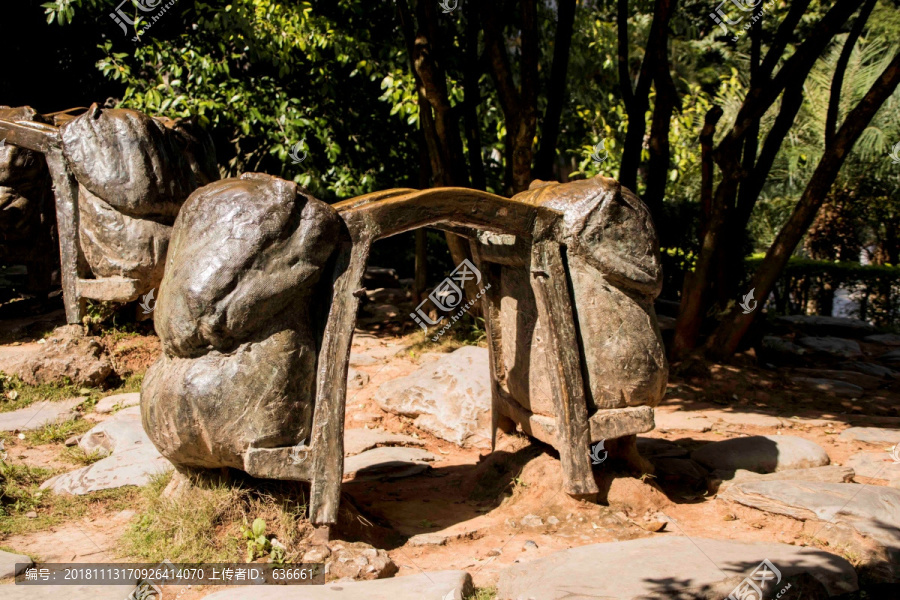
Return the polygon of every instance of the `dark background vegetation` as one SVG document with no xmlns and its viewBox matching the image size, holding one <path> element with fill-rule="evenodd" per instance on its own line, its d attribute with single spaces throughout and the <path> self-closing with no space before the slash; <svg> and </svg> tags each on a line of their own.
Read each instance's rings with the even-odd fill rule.
<svg viewBox="0 0 900 600">
<path fill-rule="evenodd" d="M 642 196 L 657 223 L 666 269 L 663 297 L 680 305 L 671 352 L 676 359 L 698 350 L 725 357 L 740 348 L 760 311 L 745 316 L 737 304 L 750 289 L 771 311 L 832 313 L 837 291 L 849 293 L 857 315 L 889 328 L 897 322 L 897 262 L 900 258 L 900 166 L 889 158 L 900 138 L 897 84 L 900 79 L 900 4 L 895 0 L 770 0 L 743 12 L 735 1 L 722 6 L 731 19 L 743 19 L 726 33 L 709 16 L 719 5 L 711 0 L 460 0 L 457 9 L 445 14 L 436 0 L 395 0 L 391 2 L 238 0 L 229 3 L 180 0 L 135 42 L 108 17 L 118 3 L 104 0 L 23 0 L 5 5 L 0 31 L 8 57 L 0 74 L 0 104 L 28 105 L 45 114 L 95 102 L 169 116 L 196 115 L 213 136 L 223 176 L 255 170 L 293 179 L 330 202 L 385 188 L 462 185 L 510 196 L 537 178 L 565 181 L 599 174 L 616 178 Z M 417 268 L 435 283 L 466 251 L 452 236 L 430 231 Z M 372 261 L 412 278 L 417 265 L 415 233 L 378 244 Z M 309 157 L 298 166 L 290 161 L 288 152 L 297 144 Z M 602 141 L 609 157 L 597 164 L 590 156 Z M 152 15 L 127 2 L 123 7 L 133 17 Z"/>
</svg>

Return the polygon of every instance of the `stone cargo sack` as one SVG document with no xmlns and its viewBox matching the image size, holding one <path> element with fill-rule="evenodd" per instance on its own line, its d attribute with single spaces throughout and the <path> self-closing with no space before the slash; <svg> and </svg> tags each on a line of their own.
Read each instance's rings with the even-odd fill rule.
<svg viewBox="0 0 900 600">
<path fill-rule="evenodd" d="M 141 403 L 144 427 L 161 453 L 182 467 L 243 467 L 243 455 L 248 448 L 293 446 L 307 439 L 310 431 L 315 391 L 317 353 L 330 299 L 330 261 L 339 239 L 340 219 L 330 206 L 304 193 L 296 184 L 263 174 L 246 174 L 237 179 L 227 179 L 208 185 L 191 195 L 176 220 L 167 266 L 154 314 L 164 353 L 148 371 L 143 384 Z"/>
<path fill-rule="evenodd" d="M 61 127 L 64 156 L 79 185 L 80 241 L 85 257 L 95 277 L 123 276 L 141 281 L 140 294 L 159 286 L 161 280 L 172 224 L 182 204 L 193 190 L 218 178 L 212 141 L 193 121 L 155 119 L 136 111 L 123 109 L 101 109 L 95 103 L 87 112 Z"/>
<path fill-rule="evenodd" d="M 662 274 L 655 231 L 648 210 L 634 194 L 611 179 L 595 177 L 565 184 L 534 182 L 530 189 L 515 196 L 515 200 L 551 208 L 563 213 L 562 229 L 579 333 L 587 366 L 586 387 L 589 415 L 599 409 L 657 405 L 664 395 L 668 369 L 653 304 L 662 286 Z M 535 414 L 555 415 L 546 359 L 551 354 L 544 325 L 539 319 L 527 260 L 523 265 L 501 267 L 501 337 L 509 390 L 514 399 Z M 505 251 L 497 244 L 503 237 L 485 247 L 485 256 Z M 517 256 L 528 257 L 528 248 L 518 240 L 512 250 Z"/>
</svg>

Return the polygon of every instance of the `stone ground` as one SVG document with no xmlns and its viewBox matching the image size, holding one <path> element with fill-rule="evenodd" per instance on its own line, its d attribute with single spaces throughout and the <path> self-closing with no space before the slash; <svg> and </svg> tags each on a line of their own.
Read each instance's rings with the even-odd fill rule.
<svg viewBox="0 0 900 600">
<path fill-rule="evenodd" d="M 781 334 L 758 361 L 752 350 L 728 365 L 684 365 L 673 372 L 664 401 L 657 410 L 657 429 L 640 437 L 641 452 L 656 465 L 656 475 L 637 478 L 619 471 L 614 456 L 594 468 L 602 493 L 600 505 L 576 501 L 562 493 L 559 461 L 555 451 L 522 435 L 500 435 L 495 453 L 483 447 L 484 413 L 490 402 L 481 385 L 458 386 L 474 376 L 465 369 L 447 374 L 448 347 L 423 347 L 421 334 L 399 335 L 393 328 L 359 330 L 354 338 L 346 421 L 348 454 L 344 490 L 369 524 L 354 537 L 386 551 L 398 568 L 396 576 L 420 576 L 406 587 L 418 590 L 422 573 L 466 571 L 477 588 L 499 588 L 497 598 L 525 598 L 512 576 L 559 563 L 567 550 L 578 549 L 581 568 L 603 574 L 602 556 L 616 556 L 641 539 L 648 549 L 660 539 L 702 550 L 687 563 L 662 559 L 649 563 L 672 580 L 651 588 L 640 570 L 647 550 L 615 567 L 636 595 L 654 593 L 670 598 L 675 589 L 724 590 L 723 597 L 765 558 L 776 552 L 792 581 L 830 595 L 852 591 L 857 583 L 900 581 L 889 565 L 899 563 L 900 482 L 890 450 L 900 439 L 900 374 L 889 355 L 893 338 L 871 340 L 872 330 L 848 331 L 817 322 L 819 341 L 791 332 Z M 87 516 L 28 532 L 0 535 L 1 549 L 50 562 L 128 561 L 117 552 L 119 537 L 141 515 L 119 506 L 114 510 L 93 509 Z M 72 471 L 82 468 L 60 459 L 64 444 L 32 444 L 11 432 L 3 437 L 9 462 Z M 848 498 L 844 505 L 784 510 L 804 494 L 789 495 L 777 481 L 814 481 L 802 488 L 808 496 L 824 485 L 837 498 Z M 609 592 L 586 576 L 583 589 L 571 589 L 563 568 L 556 580 L 543 579 L 536 600 Z M 147 367 L 159 349 L 157 339 L 129 340 L 126 353 L 132 373 Z M 0 367 L 39 350 L 38 337 L 0 346 Z M 131 404 L 131 397 L 84 409 L 83 418 L 100 424 L 116 418 L 113 406 Z M 195 600 L 218 592 L 223 599 L 246 596 L 212 587 L 181 592 L 180 600 Z M 445 405 L 428 412 L 431 400 L 460 406 L 457 413 L 471 428 L 448 423 Z M 458 574 L 440 575 L 460 584 L 435 599 L 460 598 L 468 580 Z M 421 387 L 413 401 L 394 389 L 401 378 Z M 779 359 L 821 353 L 823 368 Z M 716 555 L 715 540 L 730 542 L 727 566 Z M 365 587 L 349 588 L 328 598 L 362 597 Z M 371 590 L 370 597 L 406 598 L 384 587 Z M 486 349 L 463 349 L 467 361 L 477 364 Z M 865 461 L 867 476 L 840 468 Z M 881 502 L 878 514 L 857 514 Z M 776 472 L 763 478 L 747 471 Z M 783 545 L 763 552 L 760 544 Z M 442 378 L 429 388 L 428 377 Z M 868 504 L 853 504 L 858 495 Z"/>
</svg>

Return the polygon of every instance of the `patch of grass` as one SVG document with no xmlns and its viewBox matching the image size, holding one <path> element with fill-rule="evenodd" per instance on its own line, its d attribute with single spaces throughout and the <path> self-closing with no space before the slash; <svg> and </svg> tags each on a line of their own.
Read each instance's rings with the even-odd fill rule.
<svg viewBox="0 0 900 600">
<path fill-rule="evenodd" d="M 448 323 L 449 317 L 447 317 L 438 325 L 431 327 L 428 332 L 418 329 L 408 337 L 407 351 L 413 355 L 425 352 L 442 352 L 449 353 L 467 345 L 484 346 L 486 338 L 483 319 L 466 314 L 456 322 L 452 323 L 450 328 L 434 342 L 434 338 L 440 333 L 444 325 Z"/>
<path fill-rule="evenodd" d="M 253 487 L 245 487 L 240 481 L 226 482 L 194 479 L 180 492 L 170 497 L 162 497 L 162 492 L 171 479 L 171 473 L 155 479 L 141 491 L 148 507 L 129 528 L 122 539 L 124 553 L 153 562 L 169 559 L 175 562 L 240 562 L 246 560 L 246 527 L 258 519 L 264 521 L 264 536 L 268 542 L 276 537 L 287 549 L 283 556 L 276 557 L 287 562 L 299 562 L 304 550 L 302 540 L 312 530 L 305 517 L 306 505 L 298 486 L 289 482 L 253 482 Z M 255 547 L 266 545 L 254 539 Z"/>
<path fill-rule="evenodd" d="M 43 445 L 63 442 L 70 437 L 84 433 L 93 427 L 94 423 L 81 419 L 76 419 L 59 423 L 52 423 L 38 429 L 30 431 L 25 433 L 27 443 L 34 445 Z"/>
<path fill-rule="evenodd" d="M 465 600 L 495 600 L 497 596 L 497 592 L 496 588 L 492 587 L 486 588 L 480 588 L 476 589 L 475 593 L 471 595 L 467 596 Z"/>
<path fill-rule="evenodd" d="M 142 382 L 144 377 L 144 373 L 133 373 L 125 378 L 120 386 L 116 389 L 114 393 L 117 394 L 137 392 L 141 391 Z"/>
<path fill-rule="evenodd" d="M 57 401 L 79 396 L 84 396 L 95 394 L 99 396 L 100 390 L 91 388 L 80 388 L 70 383 L 60 384 L 52 384 L 30 385 L 24 382 L 20 378 L 0 373 L 0 412 L 6 412 L 27 407 L 35 402 L 44 400 Z"/>
<path fill-rule="evenodd" d="M 60 456 L 67 461 L 80 466 L 88 466 L 100 460 L 106 456 L 99 451 L 87 452 L 77 445 L 66 449 L 65 449 Z"/>
<path fill-rule="evenodd" d="M 39 505 L 42 494 L 38 489 L 39 485 L 48 478 L 55 474 L 55 470 L 20 464 L 14 464 L 0 459 L 0 515 L 7 516 L 32 510 Z"/>
<path fill-rule="evenodd" d="M 127 487 L 97 492 L 82 496 L 57 495 L 38 488 L 44 481 L 57 474 L 58 470 L 9 463 L 0 459 L 0 534 L 11 535 L 41 531 L 75 519 L 80 519 L 95 511 L 103 512 L 112 510 L 119 511 L 140 506 L 141 498 L 136 487 Z M 32 510 L 37 513 L 37 518 L 30 518 L 25 515 Z"/>
</svg>

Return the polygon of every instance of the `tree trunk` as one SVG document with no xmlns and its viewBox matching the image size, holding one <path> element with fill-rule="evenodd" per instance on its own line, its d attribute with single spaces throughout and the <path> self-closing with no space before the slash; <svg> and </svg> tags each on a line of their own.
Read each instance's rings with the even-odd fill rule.
<svg viewBox="0 0 900 600">
<path fill-rule="evenodd" d="M 558 19 L 554 47 L 554 53 L 549 86 L 547 93 L 547 107 L 542 125 L 540 147 L 535 160 L 535 174 L 537 178 L 547 180 L 554 179 L 553 169 L 557 154 L 556 149 L 560 131 L 561 118 L 566 96 L 566 87 L 571 41 L 573 33 L 576 7 L 576 0 L 560 0 L 558 4 Z"/>
<path fill-rule="evenodd" d="M 538 72 L 539 57 L 536 0 L 521 0 L 522 17 L 521 40 L 520 88 L 516 87 L 504 38 L 500 12 L 504 8 L 499 2 L 483 6 L 483 20 L 486 51 L 506 124 L 506 184 L 510 195 L 527 189 L 532 179 L 533 144 L 537 126 Z"/>
<path fill-rule="evenodd" d="M 880 108 L 900 84 L 900 54 L 898 54 L 859 103 L 850 113 L 821 158 L 801 198 L 787 222 L 779 233 L 754 276 L 752 286 L 756 289 L 759 304 L 763 305 L 796 247 L 810 226 L 836 178 L 840 169 L 859 137 Z M 711 340 L 710 351 L 718 357 L 727 357 L 733 354 L 758 313 L 756 311 L 746 314 L 734 309 L 721 324 Z"/>
</svg>

